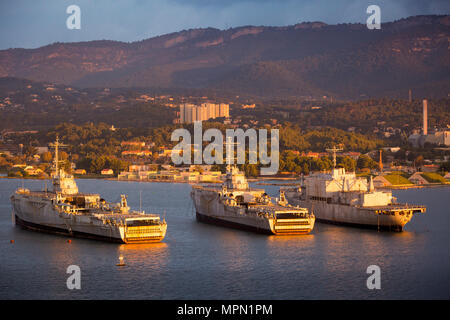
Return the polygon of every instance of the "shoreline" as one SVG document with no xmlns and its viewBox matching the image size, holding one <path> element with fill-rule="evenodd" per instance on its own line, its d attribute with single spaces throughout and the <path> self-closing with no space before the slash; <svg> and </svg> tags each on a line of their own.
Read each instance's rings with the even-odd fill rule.
<svg viewBox="0 0 450 320">
<path fill-rule="evenodd" d="M 117 178 L 96 176 L 84 176 L 82 177 L 75 177 L 75 179 L 86 180 L 90 179 L 95 180 L 102 180 L 122 182 L 130 182 L 153 183 L 166 183 L 187 184 L 191 184 L 191 185 L 204 183 L 209 184 L 219 184 L 223 181 L 207 181 L 201 182 L 181 181 L 165 180 L 161 179 L 149 180 L 139 180 L 135 179 L 119 180 Z M 295 186 L 299 184 L 295 182 L 283 183 L 283 181 L 295 181 L 299 178 L 291 178 L 275 177 L 271 178 L 265 177 L 259 178 L 252 178 L 247 180 L 261 186 Z M 418 185 L 395 185 L 376 188 L 376 189 L 381 190 L 394 190 L 417 189 L 427 188 L 446 187 L 450 187 L 450 182 L 446 183 L 433 183 Z M 46 178 L 32 177 L 16 177 L 0 176 L 0 179 L 30 180 L 37 180 L 41 181 L 46 180 L 51 180 L 50 176 Z M 263 182 L 269 180 L 277 180 L 282 183 L 277 183 Z"/>
<path fill-rule="evenodd" d="M 120 180 L 116 178 L 104 178 L 106 179 L 101 179 L 99 180 L 104 180 L 122 182 L 133 182 L 152 183 L 174 183 L 181 184 L 181 183 L 188 184 L 192 184 L 205 183 L 212 184 L 212 183 L 219 184 L 223 182 L 221 181 L 212 181 L 196 182 L 184 181 L 168 180 L 160 179 L 148 180 L 128 179 L 124 180 Z"/>
<path fill-rule="evenodd" d="M 430 184 L 414 185 L 406 185 L 404 186 L 400 185 L 396 185 L 388 187 L 381 187 L 376 189 L 389 189 L 396 190 L 411 189 L 415 189 L 430 188 L 447 186 L 448 188 L 450 185 L 450 183 L 428 183 Z"/>
</svg>

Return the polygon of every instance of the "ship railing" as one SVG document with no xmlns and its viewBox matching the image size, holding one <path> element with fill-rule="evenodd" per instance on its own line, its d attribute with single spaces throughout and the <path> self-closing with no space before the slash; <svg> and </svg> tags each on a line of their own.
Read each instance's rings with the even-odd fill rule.
<svg viewBox="0 0 450 320">
<path fill-rule="evenodd" d="M 362 208 L 385 210 L 400 209 L 398 210 L 405 209 L 415 209 L 426 208 L 426 206 L 424 205 L 414 204 L 402 203 L 404 204 L 398 203 L 394 203 L 396 204 L 392 204 L 377 206 L 365 206 Z"/>
</svg>

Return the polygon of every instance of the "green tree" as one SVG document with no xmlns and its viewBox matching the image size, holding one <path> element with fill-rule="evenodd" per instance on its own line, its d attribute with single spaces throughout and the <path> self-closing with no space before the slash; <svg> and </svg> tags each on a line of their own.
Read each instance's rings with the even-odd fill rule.
<svg viewBox="0 0 450 320">
<path fill-rule="evenodd" d="M 105 167 L 106 163 L 106 157 L 104 156 L 100 156 L 92 159 L 91 158 L 89 171 L 93 173 L 101 173 L 101 169 L 102 171 Z"/>
<path fill-rule="evenodd" d="M 51 152 L 44 152 L 41 156 L 42 163 L 43 162 L 48 163 L 52 161 L 53 157 Z"/>
<path fill-rule="evenodd" d="M 28 145 L 24 147 L 23 152 L 24 154 L 28 156 L 32 156 L 36 154 L 37 153 L 37 149 L 33 146 L 32 145 Z"/>
<path fill-rule="evenodd" d="M 367 168 L 370 169 L 374 169 L 378 167 L 378 164 L 373 159 L 366 155 L 360 155 L 360 156 L 357 161 L 357 163 L 356 165 L 358 169 L 363 169 Z"/>
<path fill-rule="evenodd" d="M 440 170 L 445 172 L 449 172 L 450 170 L 450 161 L 447 161 L 443 163 L 440 166 Z"/>
<path fill-rule="evenodd" d="M 337 160 L 337 165 L 343 167 L 347 172 L 351 172 L 355 171 L 356 167 L 356 161 L 353 159 L 347 156 L 343 157 L 338 157 Z"/>
</svg>

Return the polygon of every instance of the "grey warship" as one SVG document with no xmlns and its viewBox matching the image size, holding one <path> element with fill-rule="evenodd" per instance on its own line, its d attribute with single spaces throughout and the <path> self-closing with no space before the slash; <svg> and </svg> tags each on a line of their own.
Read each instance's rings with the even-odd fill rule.
<svg viewBox="0 0 450 320">
<path fill-rule="evenodd" d="M 283 195 L 274 203 L 269 195 L 267 195 L 263 189 L 250 189 L 244 174 L 234 166 L 228 166 L 225 182 L 220 186 L 214 185 L 199 185 L 193 186 L 191 194 L 195 207 L 197 220 L 201 222 L 213 224 L 240 229 L 248 230 L 266 234 L 279 235 L 289 235 L 308 234 L 313 230 L 315 221 L 314 215 L 304 208 L 296 207 L 289 205 Z"/>
<path fill-rule="evenodd" d="M 58 149 L 61 145 L 58 138 L 53 145 L 55 149 L 54 169 L 52 175 L 53 190 L 33 191 L 23 188 L 18 188 L 10 198 L 12 206 L 12 213 L 15 224 L 26 229 L 70 236 L 88 238 L 123 243 L 139 243 L 160 242 L 165 236 L 168 224 L 156 214 L 147 214 L 142 211 L 132 211 L 127 204 L 127 197 L 122 194 L 120 203 L 108 203 L 97 194 L 80 193 L 73 176 L 64 171 L 59 165 L 58 156 Z"/>
<path fill-rule="evenodd" d="M 398 203 L 390 190 L 375 190 L 371 175 L 369 179 L 359 177 L 353 172 L 346 172 L 344 168 L 336 168 L 336 157 L 334 153 L 334 167 L 331 172 L 320 172 L 314 173 L 302 179 L 300 186 L 281 189 L 290 203 L 314 210 L 318 222 L 321 222 L 390 231 L 403 231 L 405 225 L 412 219 L 414 214 L 423 213 L 427 210 L 425 206 L 402 203 Z"/>
</svg>

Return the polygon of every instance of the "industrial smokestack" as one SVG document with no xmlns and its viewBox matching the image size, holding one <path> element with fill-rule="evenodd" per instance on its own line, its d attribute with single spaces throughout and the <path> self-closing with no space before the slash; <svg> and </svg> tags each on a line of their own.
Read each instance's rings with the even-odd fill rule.
<svg viewBox="0 0 450 320">
<path fill-rule="evenodd" d="M 427 101 L 425 98 L 423 101 L 423 135 L 427 135 Z"/>
</svg>

